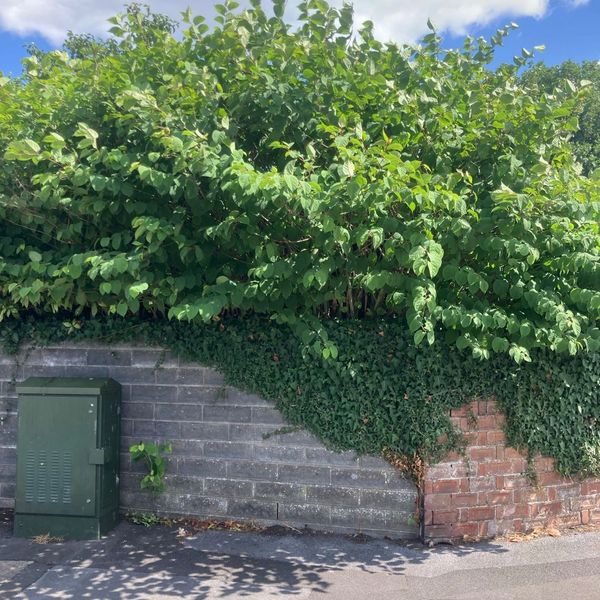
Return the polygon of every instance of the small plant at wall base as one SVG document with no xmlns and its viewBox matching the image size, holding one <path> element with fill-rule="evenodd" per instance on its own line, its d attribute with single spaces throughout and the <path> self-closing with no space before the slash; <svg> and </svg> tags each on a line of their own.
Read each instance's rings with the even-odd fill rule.
<svg viewBox="0 0 600 600">
<path fill-rule="evenodd" d="M 124 516 L 132 523 L 146 527 L 150 527 L 155 526 L 161 524 L 164 520 L 163 518 L 153 513 L 145 512 L 129 512 Z"/>
<path fill-rule="evenodd" d="M 159 444 L 146 442 L 141 442 L 131 446 L 129 450 L 132 460 L 136 462 L 143 460 L 148 468 L 148 473 L 141 479 L 140 484 L 141 489 L 146 489 L 156 493 L 164 491 L 165 487 L 164 477 L 167 465 L 167 461 L 163 455 L 168 454 L 172 452 L 172 445 L 168 442 Z"/>
</svg>

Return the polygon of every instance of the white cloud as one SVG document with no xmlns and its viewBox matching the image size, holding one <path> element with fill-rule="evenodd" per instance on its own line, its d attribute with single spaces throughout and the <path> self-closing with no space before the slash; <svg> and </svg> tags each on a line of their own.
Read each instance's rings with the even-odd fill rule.
<svg viewBox="0 0 600 600">
<path fill-rule="evenodd" d="M 1 0 L 0 5 L 0 28 L 22 35 L 40 34 L 53 44 L 60 44 L 69 30 L 81 33 L 85 32 L 100 35 L 104 34 L 110 26 L 105 21 L 110 17 L 124 10 L 124 2 L 120 0 Z M 150 0 L 145 3 L 150 5 L 154 10 L 177 17 L 189 4 L 201 14 L 214 3 L 210 0 L 199 2 L 192 0 Z"/>
<path fill-rule="evenodd" d="M 429 17 L 440 33 L 445 31 L 455 34 L 465 34 L 471 25 L 484 25 L 500 17 L 510 20 L 526 16 L 538 18 L 544 16 L 548 8 L 549 0 L 378 0 L 370 2 L 367 0 L 356 2 L 356 13 L 359 20 L 369 19 L 374 22 L 378 36 L 385 40 L 413 41 L 427 31 L 426 22 Z"/>
<path fill-rule="evenodd" d="M 398 41 L 413 41 L 426 31 L 426 22 L 429 17 L 439 30 L 459 34 L 465 33 L 470 26 L 477 24 L 482 25 L 500 17 L 510 20 L 526 16 L 543 17 L 549 9 L 549 0 L 354 0 L 355 10 L 358 20 L 371 19 L 375 24 L 378 35 L 383 39 L 392 39 Z M 108 29 L 107 18 L 123 10 L 123 0 L 0 0 L 0 28 L 23 35 L 40 34 L 54 44 L 60 44 L 68 30 L 79 32 L 88 32 L 101 35 Z M 190 5 L 195 14 L 213 15 L 213 0 L 145 0 L 155 11 L 164 13 L 176 18 Z M 572 6 L 584 5 L 590 0 L 564 0 Z M 289 0 L 288 5 L 296 5 L 296 0 Z M 342 0 L 335 0 L 340 5 Z"/>
</svg>

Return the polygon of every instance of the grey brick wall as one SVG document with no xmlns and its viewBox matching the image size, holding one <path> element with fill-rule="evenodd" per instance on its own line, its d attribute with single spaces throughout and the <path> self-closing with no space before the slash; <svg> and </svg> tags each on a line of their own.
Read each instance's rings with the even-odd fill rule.
<svg viewBox="0 0 600 600">
<path fill-rule="evenodd" d="M 213 370 L 181 361 L 159 349 L 116 345 L 108 347 L 89 343 L 84 346 L 64 345 L 25 352 L 17 359 L 0 355 L 0 506 L 12 506 L 15 488 L 16 434 L 18 405 L 14 384 L 31 376 L 64 376 L 111 377 L 121 383 L 123 395 L 122 412 L 121 499 L 123 510 L 160 512 L 168 514 L 251 519 L 329 530 L 409 537 L 417 536 L 417 529 L 411 518 L 415 511 L 416 493 L 414 486 L 381 459 L 329 451 L 312 435 L 304 431 L 263 437 L 281 428 L 284 423 L 278 411 L 260 397 L 226 386 L 221 375 Z M 130 444 L 142 441 L 172 441 L 173 453 L 169 458 L 166 492 L 155 497 L 139 489 L 140 466 L 131 463 L 128 451 Z"/>
</svg>

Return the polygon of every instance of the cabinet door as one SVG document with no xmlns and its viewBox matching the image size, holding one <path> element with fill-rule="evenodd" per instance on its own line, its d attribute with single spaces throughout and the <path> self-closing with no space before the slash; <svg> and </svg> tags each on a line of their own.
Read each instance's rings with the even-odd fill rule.
<svg viewBox="0 0 600 600">
<path fill-rule="evenodd" d="M 96 511 L 96 465 L 90 463 L 90 450 L 96 448 L 97 430 L 98 398 L 94 396 L 56 395 L 23 395 L 19 397 L 18 415 L 17 474 L 16 511 L 24 513 L 83 516 L 94 516 Z"/>
</svg>

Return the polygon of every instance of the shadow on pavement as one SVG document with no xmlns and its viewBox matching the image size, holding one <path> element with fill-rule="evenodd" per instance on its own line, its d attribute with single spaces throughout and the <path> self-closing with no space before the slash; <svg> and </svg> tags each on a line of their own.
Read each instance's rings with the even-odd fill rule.
<svg viewBox="0 0 600 600">
<path fill-rule="evenodd" d="M 337 571 L 359 570 L 363 572 L 402 575 L 408 565 L 425 563 L 433 555 L 447 554 L 457 557 L 478 553 L 499 553 L 507 551 L 502 547 L 491 543 L 457 547 L 424 548 L 421 544 L 371 539 L 359 542 L 343 536 L 308 533 L 289 535 L 275 535 L 221 531 L 202 531 L 189 538 L 177 538 L 177 527 L 144 527 L 123 521 L 114 531 L 102 540 L 39 545 L 30 540 L 13 538 L 5 532 L 0 541 L 0 561 L 30 561 L 15 576 L 0 583 L 0 597 L 122 600 L 150 598 L 240 598 L 260 595 L 261 600 L 286 597 L 303 598 L 314 592 L 327 592 L 330 585 L 323 575 Z"/>
</svg>

